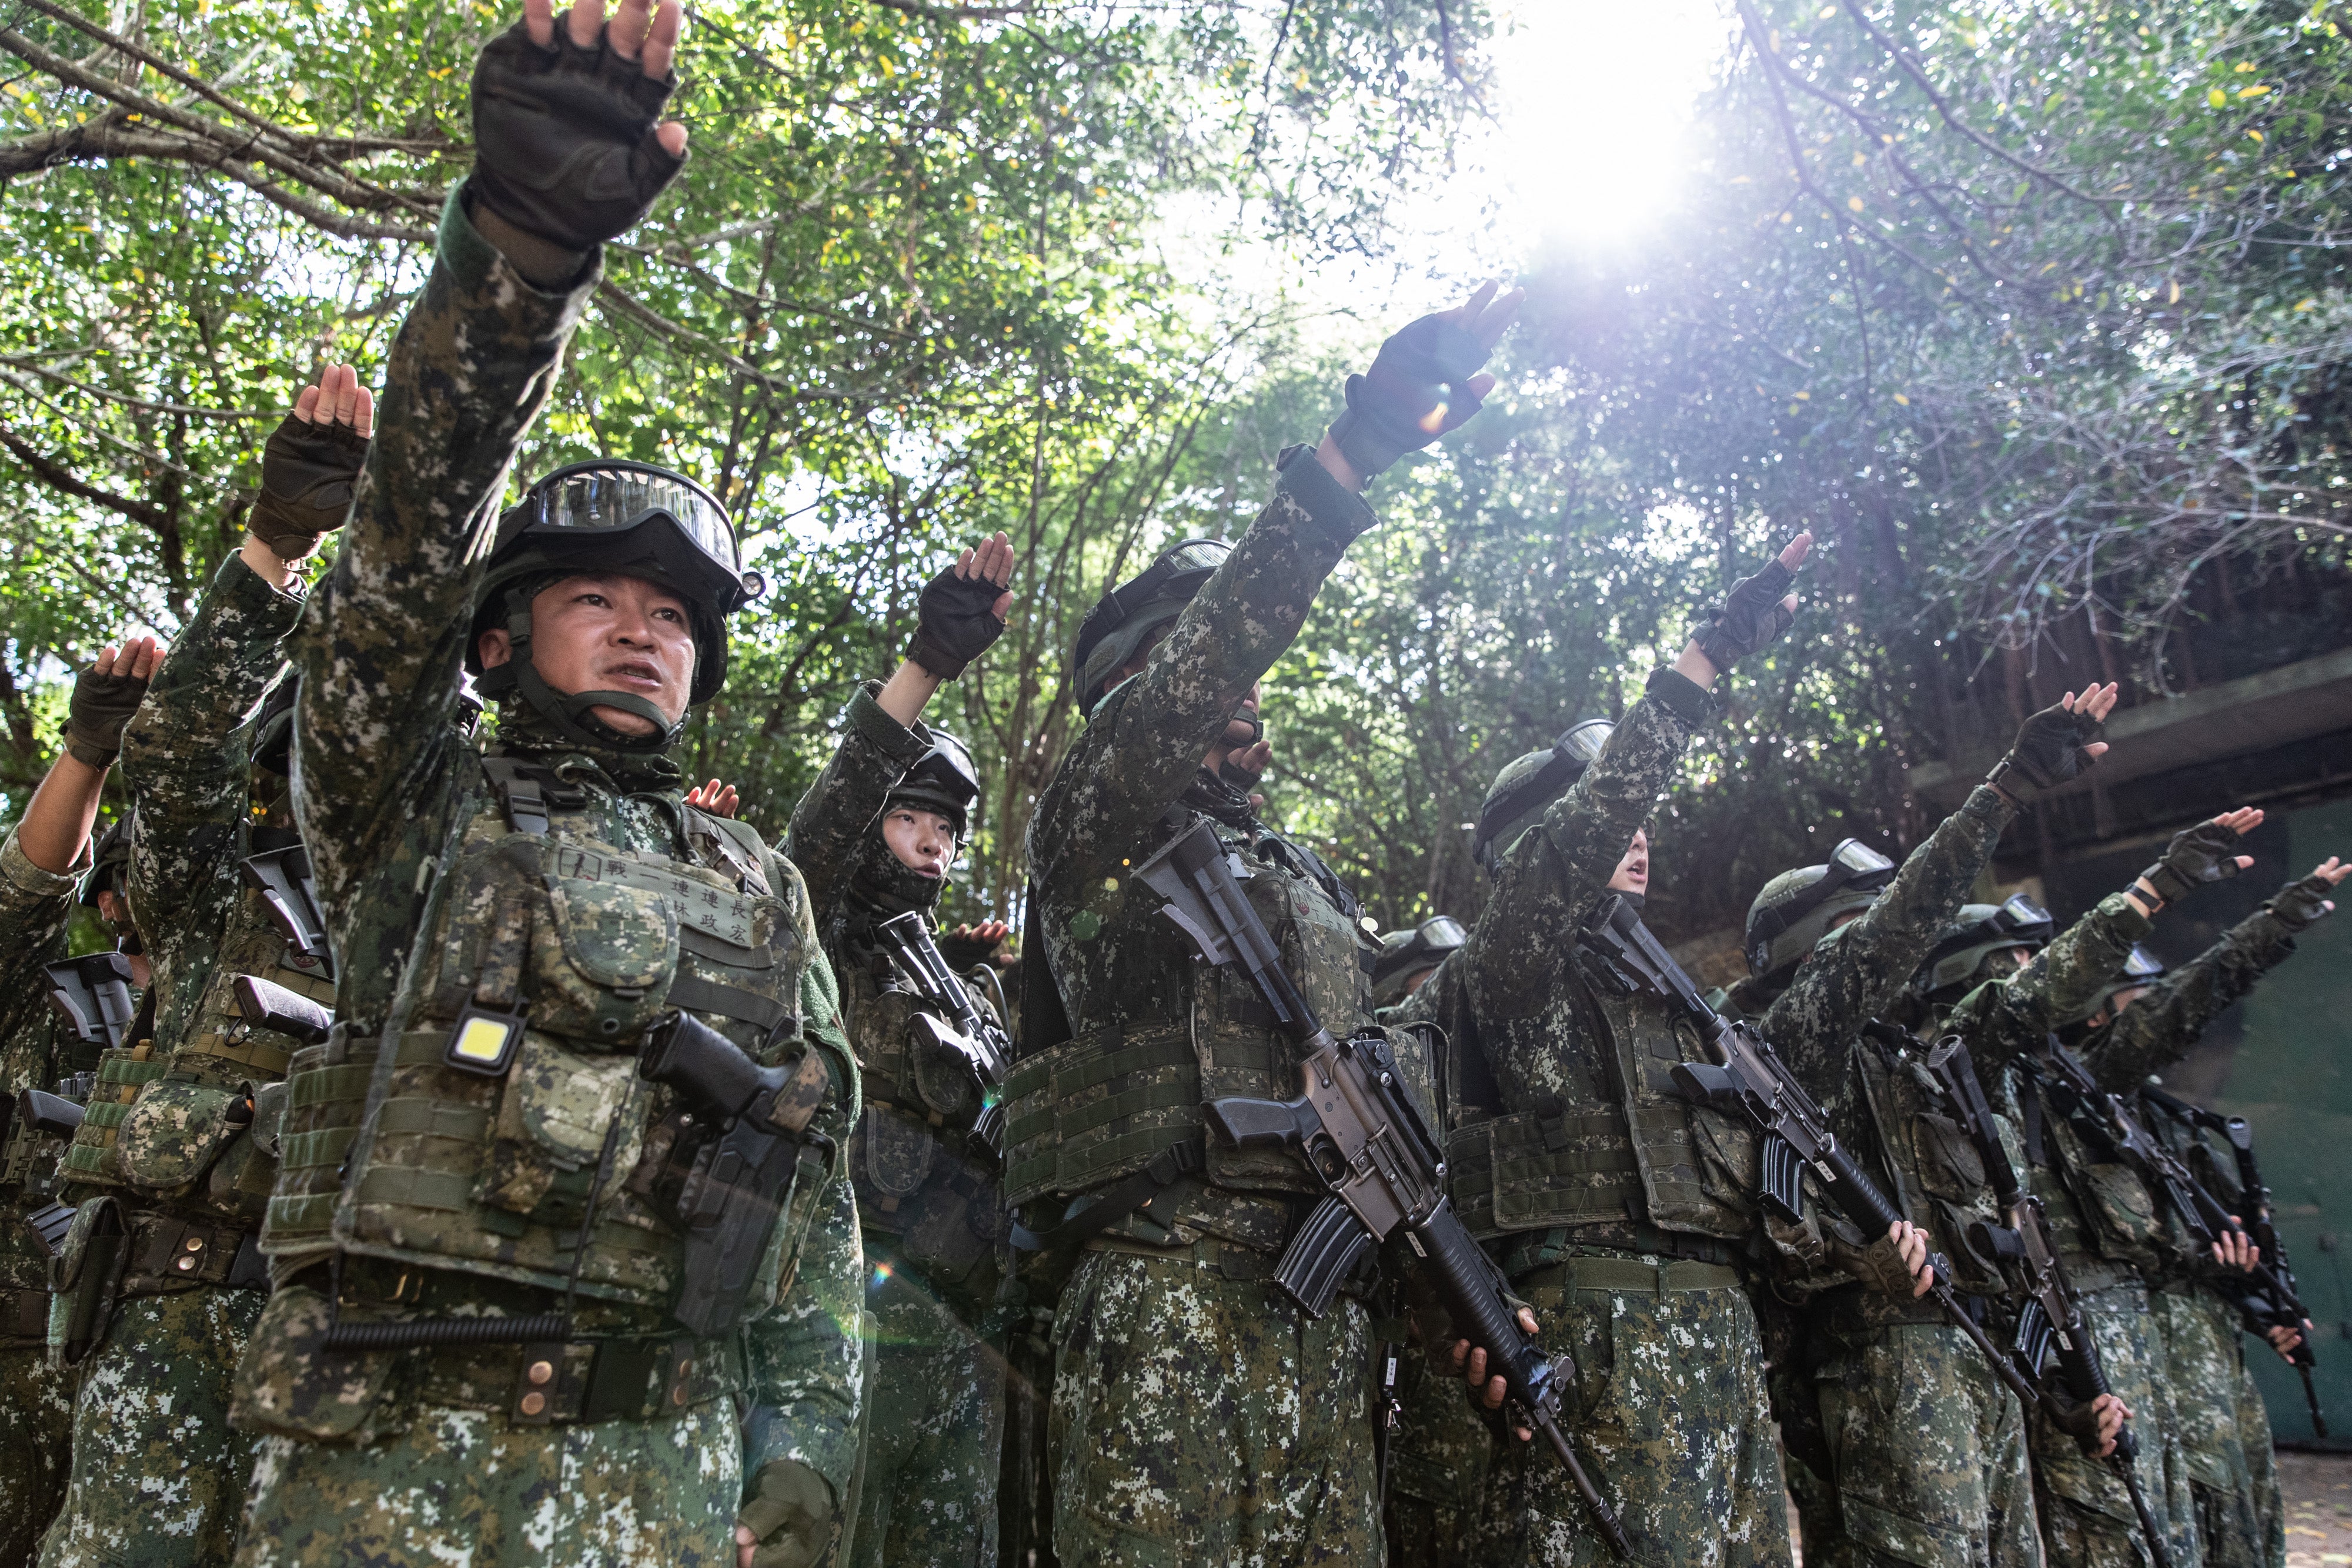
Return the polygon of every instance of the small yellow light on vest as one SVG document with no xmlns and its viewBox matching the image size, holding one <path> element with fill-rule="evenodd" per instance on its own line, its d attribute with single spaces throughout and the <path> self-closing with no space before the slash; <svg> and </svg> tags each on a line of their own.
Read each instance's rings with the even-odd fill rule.
<svg viewBox="0 0 2352 1568">
<path fill-rule="evenodd" d="M 484 1076 L 503 1076 L 524 1033 L 525 1023 L 521 1013 L 502 1013 L 469 1007 L 462 1010 L 452 1030 L 445 1052 L 446 1066 Z"/>
</svg>

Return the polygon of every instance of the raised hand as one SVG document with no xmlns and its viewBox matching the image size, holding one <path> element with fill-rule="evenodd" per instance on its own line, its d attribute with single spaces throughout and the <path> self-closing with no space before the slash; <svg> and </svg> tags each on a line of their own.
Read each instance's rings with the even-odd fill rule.
<svg viewBox="0 0 2352 1568">
<path fill-rule="evenodd" d="M 1500 284 L 1489 281 L 1460 307 L 1420 318 L 1385 340 L 1368 372 L 1348 378 L 1345 411 L 1330 426 L 1318 458 L 1351 489 L 1389 467 L 1406 453 L 1420 449 L 1463 424 L 1478 411 L 1496 379 L 1481 369 L 1517 314 L 1524 290 L 1500 291 Z"/>
<path fill-rule="evenodd" d="M 2178 900 L 2195 887 L 2231 878 L 2252 864 L 2252 857 L 2234 852 L 2242 837 L 2263 820 L 2260 809 L 2242 808 L 2176 833 L 2162 857 L 2141 873 L 2136 886 L 2144 887 L 2165 904 Z"/>
<path fill-rule="evenodd" d="M 1738 661 L 1774 641 L 1792 624 L 1798 598 L 1787 591 L 1811 549 L 1814 536 L 1807 529 L 1800 532 L 1763 570 L 1735 582 L 1726 597 L 1703 610 L 1691 641 L 1675 667 L 1704 687 Z"/>
<path fill-rule="evenodd" d="M 486 45 L 477 61 L 471 90 L 477 160 L 467 188 L 471 199 L 506 223 L 561 252 L 579 254 L 625 232 L 644 216 L 684 162 L 686 126 L 658 119 L 677 83 L 671 70 L 681 24 L 680 0 L 625 0 L 607 25 L 603 0 L 579 0 L 559 19 L 551 0 L 525 0 L 523 21 Z"/>
<path fill-rule="evenodd" d="M 2336 904 L 2326 894 L 2352 873 L 2352 865 L 2332 855 L 2308 876 L 2285 885 L 2267 904 L 2270 913 L 2291 932 L 2300 932 L 2335 910 Z"/>
<path fill-rule="evenodd" d="M 2106 743 L 2097 740 L 2105 718 L 2116 704 L 2117 688 L 2113 683 L 2065 695 L 2060 702 L 2031 716 L 2021 726 L 2009 751 L 1987 777 L 1986 782 L 2020 807 L 2042 792 L 2078 776 L 2108 749 Z"/>
<path fill-rule="evenodd" d="M 294 409 L 269 437 L 264 448 L 262 487 L 248 521 L 249 531 L 281 562 L 301 559 L 314 551 L 325 533 L 341 526 L 347 518 L 373 430 L 373 396 L 352 366 L 331 362 L 322 367 L 316 382 L 302 389 Z"/>
<path fill-rule="evenodd" d="M 737 815 L 740 799 L 735 788 L 715 778 L 689 790 L 685 797 L 685 803 L 718 817 L 731 818 Z"/>
<path fill-rule="evenodd" d="M 919 599 L 918 626 L 906 657 L 943 680 L 952 679 L 1001 636 L 1013 596 L 1004 590 L 1013 571 L 1013 552 L 1007 534 L 1000 531 L 962 552 L 956 562 L 927 583 Z"/>
<path fill-rule="evenodd" d="M 69 701 L 64 740 L 66 751 L 76 760 L 93 768 L 108 768 L 120 756 L 123 733 L 143 698 L 155 668 L 168 649 L 154 636 L 138 636 L 103 648 L 90 667 L 78 674 Z"/>
</svg>

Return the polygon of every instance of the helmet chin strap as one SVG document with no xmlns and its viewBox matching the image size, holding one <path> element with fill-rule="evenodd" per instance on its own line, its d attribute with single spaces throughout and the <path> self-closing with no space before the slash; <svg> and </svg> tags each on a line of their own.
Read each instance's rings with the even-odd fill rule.
<svg viewBox="0 0 2352 1568">
<path fill-rule="evenodd" d="M 685 715 L 673 721 L 648 699 L 635 693 L 596 690 L 566 695 L 552 688 L 537 670 L 531 655 L 532 632 L 530 612 L 526 602 L 510 612 L 507 621 L 511 650 L 508 664 L 486 669 L 476 688 L 488 697 L 514 691 L 559 735 L 576 745 L 630 753 L 657 753 L 676 744 L 685 727 Z M 621 731 L 593 714 L 599 706 L 641 716 L 656 727 L 651 734 L 636 735 Z"/>
</svg>

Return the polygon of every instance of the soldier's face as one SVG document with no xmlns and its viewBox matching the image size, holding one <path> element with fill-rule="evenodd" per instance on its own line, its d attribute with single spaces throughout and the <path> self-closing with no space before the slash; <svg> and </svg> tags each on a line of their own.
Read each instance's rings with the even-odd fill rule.
<svg viewBox="0 0 2352 1568">
<path fill-rule="evenodd" d="M 557 692 L 622 691 L 643 696 L 674 723 L 686 711 L 697 660 L 689 611 L 682 598 L 644 579 L 616 574 L 583 574 L 563 579 L 537 594 L 531 601 L 532 662 L 541 677 Z M 597 705 L 589 711 L 625 735 L 652 735 L 657 727 L 642 715 Z M 479 652 L 485 667 L 502 665 L 512 656 L 507 632 L 499 628 L 484 632 Z"/>
<path fill-rule="evenodd" d="M 886 844 L 901 862 L 927 878 L 942 878 L 954 854 L 955 841 L 953 824 L 941 814 L 908 807 L 896 807 L 886 812 L 881 828 Z"/>
<path fill-rule="evenodd" d="M 1649 844 L 1645 830 L 1638 830 L 1607 885 L 1611 890 L 1645 895 L 1649 876 Z"/>
</svg>

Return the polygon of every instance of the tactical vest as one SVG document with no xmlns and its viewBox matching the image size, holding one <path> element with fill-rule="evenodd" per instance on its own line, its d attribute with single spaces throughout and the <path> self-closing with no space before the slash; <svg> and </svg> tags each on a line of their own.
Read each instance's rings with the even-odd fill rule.
<svg viewBox="0 0 2352 1568">
<path fill-rule="evenodd" d="M 899 1266 L 912 1268 L 961 1307 L 977 1311 L 992 1300 L 1010 1224 L 999 1188 L 997 1155 L 969 1133 L 984 1105 L 978 1086 L 960 1061 L 930 1060 L 914 1038 L 909 1020 L 923 1006 L 913 991 L 877 979 L 876 967 L 888 970 L 887 958 L 871 963 L 837 964 L 846 1032 L 859 1061 L 862 1113 L 850 1149 L 850 1166 L 861 1227 L 872 1248 L 886 1247 Z M 965 987 L 982 1013 L 993 1015 L 991 997 L 975 979 Z"/>
<path fill-rule="evenodd" d="M 1979 1152 L 1954 1115 L 1948 1098 L 1920 1059 L 1907 1050 L 1898 1052 L 1866 1038 L 1855 1047 L 1851 1057 L 1895 1200 L 1907 1221 L 1927 1230 L 1954 1270 L 1953 1288 L 1964 1295 L 2002 1295 L 2009 1288 L 1996 1260 L 1978 1256 L 1968 1244 L 1969 1227 L 1979 1221 L 1996 1228 L 2006 1224 Z M 2008 1120 L 1996 1113 L 1995 1124 L 2013 1168 L 2023 1169 L 2022 1150 Z"/>
<path fill-rule="evenodd" d="M 1193 946 L 1159 910 L 1159 899 L 1130 875 L 1097 883 L 1069 918 L 1069 930 L 1108 967 L 1087 994 L 1117 998 L 1118 1018 L 1074 1018 L 1075 1038 L 1018 1061 L 1008 1077 L 1004 1186 L 1012 1205 L 1067 1198 L 1130 1175 L 1175 1145 L 1203 1140 L 1202 1103 L 1225 1096 L 1288 1099 L 1300 1092 L 1298 1054 L 1244 974 L 1195 961 Z M 1280 950 L 1283 967 L 1333 1035 L 1344 1035 L 1370 1021 L 1369 965 L 1378 945 L 1276 834 L 1249 839 L 1219 824 L 1218 835 L 1247 875 L 1240 883 Z M 1238 1150 L 1207 1138 L 1205 1176 L 1215 1187 L 1284 1197 L 1323 1190 L 1297 1155 L 1278 1150 Z M 1223 1233 L 1242 1245 L 1279 1249 L 1283 1231 L 1235 1221 Z M 1139 864 L 1170 835 L 1164 825 L 1132 858 Z M 1050 1215 L 1031 1215 L 1033 1224 L 1059 1218 L 1058 1202 Z"/>
<path fill-rule="evenodd" d="M 239 975 L 256 975 L 331 1009 L 335 990 L 329 964 L 291 952 L 262 892 L 247 885 L 231 906 L 208 979 L 173 1044 L 160 1055 L 150 1040 L 104 1052 L 98 1072 L 98 1084 L 65 1160 L 66 1179 L 85 1189 L 126 1189 L 135 1207 L 194 1218 L 258 1223 L 276 1174 L 266 1148 L 254 1135 L 257 1121 L 277 1097 L 259 1092 L 283 1078 L 298 1040 L 247 1022 L 236 1000 L 235 983 Z M 299 844 L 289 830 L 241 831 L 239 850 Z"/>
<path fill-rule="evenodd" d="M 2127 1270 L 2144 1273 L 2162 1268 L 2163 1223 L 2156 1198 L 2130 1166 L 2096 1157 L 2091 1145 L 2065 1117 L 2054 1114 L 2031 1076 L 2018 1072 L 2014 1090 L 2035 1192 L 2043 1197 L 2053 1245 L 2080 1289 L 2098 1289 Z"/>
<path fill-rule="evenodd" d="M 636 1051 L 644 1032 L 670 1007 L 691 1011 L 765 1063 L 804 1050 L 798 1008 L 813 937 L 801 879 L 747 827 L 684 807 L 674 795 L 618 795 L 593 763 L 571 756 L 538 762 L 483 757 L 460 800 L 392 1020 L 379 1039 L 352 1040 L 347 1030 L 298 1056 L 288 1091 L 278 1186 L 262 1241 L 279 1277 L 333 1249 L 562 1291 L 574 1279 L 581 1296 L 654 1308 L 675 1299 L 683 1249 L 674 1213 L 695 1138 L 668 1091 L 638 1077 Z M 806 1145 L 751 1301 L 771 1301 L 793 1265 L 835 1153 L 820 1139 Z M 450 1046 L 461 1011 L 523 1019 L 521 1042 L 499 1077 L 450 1065 Z M 831 1065 L 834 1093 L 855 1095 L 855 1068 Z"/>
<path fill-rule="evenodd" d="M 1514 1113 L 1459 1127 L 1448 1140 L 1448 1165 L 1457 1207 L 1473 1234 L 1484 1239 L 1512 1232 L 1633 1223 L 1725 1240 L 1745 1239 L 1754 1229 L 1761 1170 L 1757 1139 L 1746 1121 L 1687 1103 L 1676 1093 L 1670 1075 L 1675 1063 L 1713 1061 L 1691 1022 L 1652 997 L 1627 994 L 1601 975 L 1594 961 L 1580 953 L 1575 959 L 1584 1018 L 1602 1051 L 1616 1103 Z"/>
</svg>

